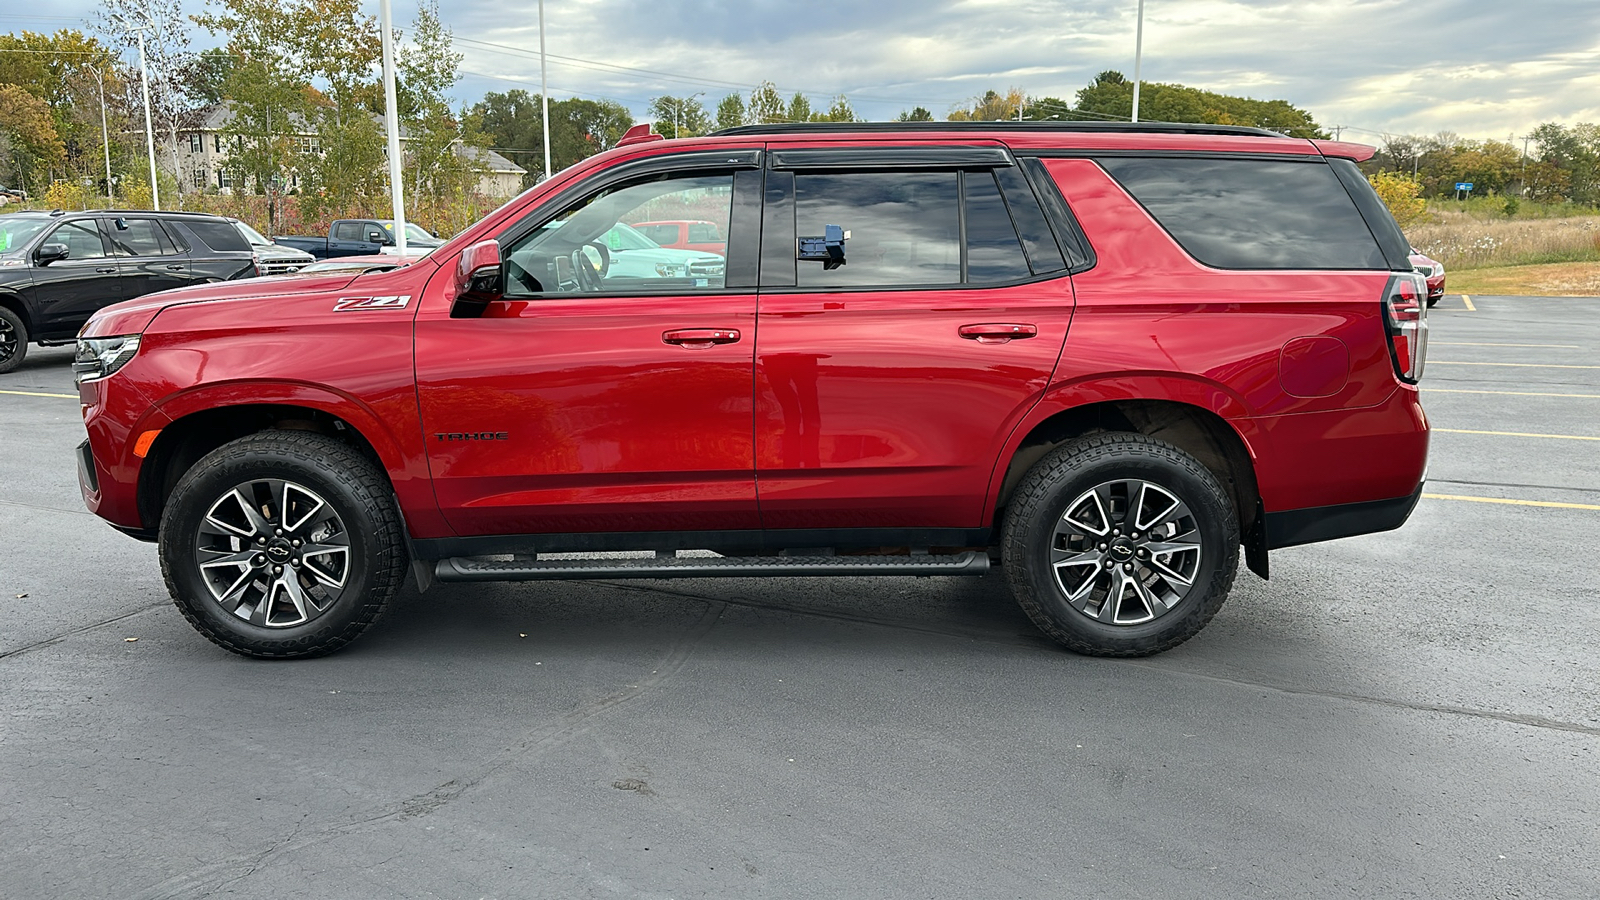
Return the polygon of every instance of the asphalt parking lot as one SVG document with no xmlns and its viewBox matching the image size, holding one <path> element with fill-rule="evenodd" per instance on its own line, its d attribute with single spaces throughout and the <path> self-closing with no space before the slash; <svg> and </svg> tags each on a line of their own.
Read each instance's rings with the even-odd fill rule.
<svg viewBox="0 0 1600 900">
<path fill-rule="evenodd" d="M 1033 630 L 997 578 L 578 583 L 409 589 L 385 622 L 344 653 L 314 662 L 262 663 L 235 658 L 194 634 L 166 597 L 153 548 L 119 535 L 82 509 L 70 449 L 83 438 L 66 349 L 37 350 L 0 387 L 0 896 L 11 897 L 1042 897 L 1596 897 L 1600 883 L 1600 299 L 1448 297 L 1433 312 L 1425 401 L 1435 431 L 1427 496 L 1401 531 L 1275 552 L 1270 583 L 1246 573 L 1209 629 L 1177 650 L 1145 661 L 1090 660 L 1056 649 Z"/>
</svg>

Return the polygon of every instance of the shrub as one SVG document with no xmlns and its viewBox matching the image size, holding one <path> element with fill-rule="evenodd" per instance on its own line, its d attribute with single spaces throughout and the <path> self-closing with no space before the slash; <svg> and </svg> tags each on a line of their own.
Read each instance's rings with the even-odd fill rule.
<svg viewBox="0 0 1600 900">
<path fill-rule="evenodd" d="M 1392 172 L 1379 172 L 1368 179 L 1401 228 L 1430 221 L 1425 201 L 1420 196 L 1422 185 L 1410 177 Z"/>
</svg>

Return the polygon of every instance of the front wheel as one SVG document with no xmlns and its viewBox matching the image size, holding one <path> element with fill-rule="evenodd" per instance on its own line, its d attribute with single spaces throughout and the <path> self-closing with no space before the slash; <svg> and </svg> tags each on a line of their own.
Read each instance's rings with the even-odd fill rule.
<svg viewBox="0 0 1600 900">
<path fill-rule="evenodd" d="M 235 653 L 257 658 L 291 658 L 323 655 L 344 647 L 376 621 L 402 581 L 407 560 L 399 517 L 386 479 L 376 466 L 347 445 L 321 434 L 280 430 L 255 434 L 230 442 L 201 459 L 176 484 L 160 528 L 160 551 L 163 573 L 178 609 L 206 638 Z"/>
<path fill-rule="evenodd" d="M 25 323 L 17 313 L 8 308 L 0 307 L 0 374 L 11 372 L 21 364 L 27 353 L 29 336 Z"/>
<path fill-rule="evenodd" d="M 1034 466 L 1013 494 L 1002 544 L 1004 571 L 1018 602 L 1040 629 L 1067 648 L 1086 655 L 1128 657 L 1149 655 L 1172 648 L 1201 631 L 1224 602 L 1237 571 L 1239 542 L 1238 522 L 1228 495 L 1207 467 L 1178 447 L 1140 434 L 1114 433 L 1088 436 L 1049 453 Z"/>
</svg>

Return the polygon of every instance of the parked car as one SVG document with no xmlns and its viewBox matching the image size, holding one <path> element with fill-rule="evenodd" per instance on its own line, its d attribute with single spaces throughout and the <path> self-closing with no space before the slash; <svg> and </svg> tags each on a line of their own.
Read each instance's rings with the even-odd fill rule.
<svg viewBox="0 0 1600 900">
<path fill-rule="evenodd" d="M 1241 560 L 1265 579 L 1272 549 L 1399 527 L 1422 494 L 1429 433 L 1418 390 L 1426 349 L 1426 288 L 1399 229 L 1357 166 L 1374 148 L 1229 126 L 1109 123 L 933 123 L 754 125 L 661 146 L 645 126 L 512 201 L 423 259 L 390 272 L 261 280 L 172 291 L 101 310 L 82 331 L 75 368 L 88 436 L 77 455 L 87 508 L 129 535 L 156 542 L 175 604 L 203 636 L 238 654 L 279 659 L 330 653 L 359 637 L 413 573 L 420 588 L 444 582 L 741 576 L 982 575 L 995 564 L 1036 626 L 1072 651 L 1120 658 L 1161 652 L 1197 634 L 1224 603 Z M 726 269 L 704 284 L 669 265 L 651 277 L 614 277 L 634 251 L 610 246 L 619 225 L 651 208 L 720 194 L 729 202 Z"/>
<path fill-rule="evenodd" d="M 69 343 L 93 313 L 109 304 L 172 288 L 252 277 L 258 273 L 252 249 L 233 224 L 222 217 L 189 213 L 137 211 L 64 212 L 24 212 L 0 214 L 0 374 L 21 364 L 30 341 L 44 346 Z"/>
<path fill-rule="evenodd" d="M 28 199 L 28 195 L 25 190 L 9 188 L 0 184 L 0 196 L 13 201 L 24 201 Z"/>
<path fill-rule="evenodd" d="M 675 221 L 660 220 L 631 223 L 632 227 L 661 247 L 726 255 L 726 239 L 718 225 L 714 222 L 681 220 Z"/>
<path fill-rule="evenodd" d="M 371 219 L 346 219 L 333 221 L 328 237 L 290 236 L 273 236 L 272 241 L 280 245 L 304 251 L 318 259 L 377 254 L 396 246 L 393 234 L 393 220 Z M 432 250 L 444 242 L 413 223 L 406 223 L 407 249 Z"/>
<path fill-rule="evenodd" d="M 344 257 L 313 262 L 300 268 L 298 273 L 309 275 L 326 275 L 332 273 L 364 274 L 374 272 L 382 272 L 409 265 L 426 256 L 426 254 L 408 254 L 404 256 L 397 254 L 384 254 Z"/>
<path fill-rule="evenodd" d="M 543 264 L 550 251 L 542 248 L 546 240 L 563 248 L 556 253 L 570 254 L 576 251 L 584 255 L 596 278 L 607 289 L 621 290 L 642 285 L 662 287 L 666 279 L 677 279 L 683 286 L 721 288 L 726 265 L 724 257 L 714 254 L 665 248 L 659 246 L 632 227 L 621 223 L 615 224 L 602 235 L 584 242 L 582 247 L 565 248 L 555 231 L 564 223 L 555 221 L 544 225 L 545 238 L 528 242 L 508 263 L 517 278 L 523 278 L 529 265 Z M 580 277 L 576 268 L 569 273 L 572 278 Z"/>
<path fill-rule="evenodd" d="M 1425 277 L 1427 288 L 1427 306 L 1431 308 L 1437 304 L 1444 294 L 1445 278 L 1445 269 L 1442 263 L 1432 259 L 1412 248 L 1409 258 L 1416 270 Z"/>
<path fill-rule="evenodd" d="M 256 257 L 257 265 L 261 275 L 271 275 L 290 274 L 315 261 L 315 257 L 304 251 L 278 244 L 262 235 L 251 226 L 236 218 L 230 218 L 245 239 L 250 245 Z"/>
</svg>

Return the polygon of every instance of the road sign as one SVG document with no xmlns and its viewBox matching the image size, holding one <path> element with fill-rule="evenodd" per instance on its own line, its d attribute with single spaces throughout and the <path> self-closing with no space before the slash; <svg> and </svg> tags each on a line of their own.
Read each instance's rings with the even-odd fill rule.
<svg viewBox="0 0 1600 900">
<path fill-rule="evenodd" d="M 1469 191 L 1473 189 L 1475 183 L 1467 182 L 1458 182 L 1455 186 L 1456 191 Z"/>
</svg>

